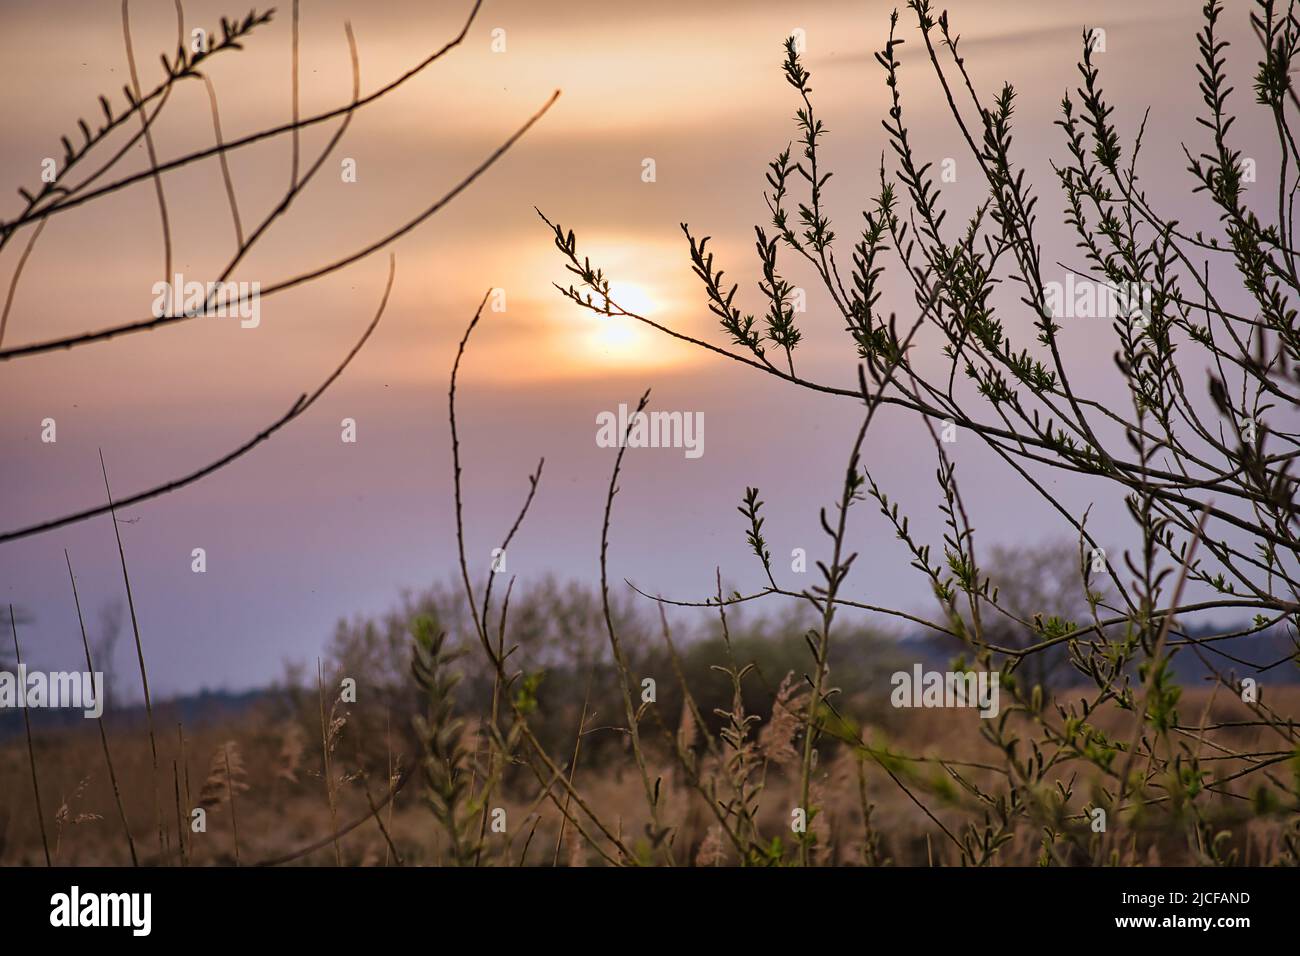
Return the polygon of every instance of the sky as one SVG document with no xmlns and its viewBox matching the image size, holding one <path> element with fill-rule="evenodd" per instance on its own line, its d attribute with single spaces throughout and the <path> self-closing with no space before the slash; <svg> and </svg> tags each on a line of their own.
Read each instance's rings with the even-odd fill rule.
<svg viewBox="0 0 1300 956">
<path fill-rule="evenodd" d="M 761 487 L 777 566 L 798 546 L 815 559 L 825 551 L 816 509 L 833 501 L 859 417 L 852 403 L 800 391 L 629 322 L 595 317 L 564 300 L 551 284 L 570 280 L 534 207 L 578 234 L 580 252 L 607 270 L 628 305 L 683 333 L 726 345 L 692 272 L 680 223 L 705 236 L 751 311 L 760 311 L 752 226 L 767 223 L 762 194 L 767 163 L 792 139 L 796 97 L 779 72 L 784 37 L 801 29 L 825 142 L 830 216 L 846 237 L 877 190 L 887 92 L 873 53 L 885 44 L 890 7 L 877 2 L 625 2 L 486 0 L 460 48 L 357 115 L 339 147 L 233 276 L 266 285 L 364 246 L 432 203 L 560 89 L 559 101 L 505 157 L 440 213 L 395 243 L 396 283 L 379 329 L 341 378 L 306 415 L 217 475 L 119 514 L 154 693 L 258 686 L 319 653 L 338 619 L 384 612 L 406 590 L 449 579 L 456 565 L 446 385 L 459 338 L 487 289 L 503 289 L 504 312 L 486 312 L 463 364 L 459 395 L 469 561 L 481 574 L 517 510 L 539 457 L 547 460 L 536 503 L 506 562 L 522 588 L 548 575 L 593 582 L 613 451 L 596 444 L 597 416 L 652 390 L 653 409 L 703 413 L 705 454 L 692 460 L 675 448 L 628 452 L 611 536 L 610 577 L 671 598 L 698 599 L 711 592 L 715 569 L 741 591 L 761 585 L 736 507 L 748 485 Z M 9 529 L 103 502 L 100 450 L 118 498 L 206 465 L 272 422 L 335 367 L 373 315 L 387 277 L 387 251 L 264 302 L 256 329 L 215 317 L 0 366 L 0 527 Z M 1182 0 L 1069 3 L 969 0 L 951 11 L 974 80 L 987 95 L 1009 80 L 1018 90 L 1016 155 L 1039 192 L 1047 261 L 1080 267 L 1049 164 L 1065 155 L 1056 117 L 1088 25 L 1107 31 L 1099 62 L 1126 141 L 1150 111 L 1141 167 L 1152 200 L 1186 222 L 1200 225 L 1181 143 L 1202 144 L 1194 69 L 1200 4 Z M 128 74 L 118 5 L 7 0 L 0 12 L 0 118 L 1 217 L 10 217 L 80 115 L 97 126 L 99 93 L 120 105 Z M 18 285 L 4 343 L 10 346 L 146 317 L 164 265 L 156 195 L 147 181 L 50 220 Z M 0 546 L 0 592 L 27 617 L 20 635 L 33 666 L 76 666 L 80 639 L 62 550 L 70 552 L 93 637 L 100 609 L 124 598 L 112 525 L 107 516 Z M 301 6 L 301 113 L 343 106 L 351 93 L 344 22 L 356 35 L 363 91 L 375 90 L 457 33 L 472 4 L 311 2 Z M 282 4 L 273 22 L 209 64 L 226 140 L 287 121 L 291 113 L 290 7 Z M 236 239 L 217 161 L 211 158 L 165 175 L 176 267 L 189 281 L 214 279 Z M 964 221 L 980 194 L 972 167 L 906 10 L 901 16 L 904 111 L 921 155 L 956 159 L 957 181 L 943 188 L 952 223 Z M 953 450 L 982 543 L 1024 544 L 1061 538 L 1061 522 L 971 439 Z M 934 542 L 940 533 L 931 440 L 915 419 L 884 411 L 864 452 L 872 474 Z M 925 583 L 872 507 L 854 517 L 854 598 L 930 612 Z M 291 141 L 282 136 L 229 154 L 245 231 L 277 203 L 290 180 Z M 807 274 L 801 372 L 850 387 L 855 379 L 853 347 Z M 154 129 L 163 159 L 211 145 L 214 130 L 202 82 L 182 82 Z M 177 31 L 173 2 L 132 2 L 131 29 L 143 86 L 152 88 Z M 1064 348 L 1084 387 L 1105 388 L 1113 343 L 1083 324 L 1065 331 Z M 1119 502 L 1065 481 L 1052 487 L 1119 548 L 1128 543 Z M 1254 61 L 1243 5 L 1232 3 L 1223 23 L 1243 109 Z M 1277 158 L 1257 109 L 1237 129 L 1262 178 Z M 186 32 L 236 13 L 215 3 L 185 3 Z M 303 166 L 315 159 L 335 126 L 328 122 L 302 134 Z M 7 286 L 28 233 L 0 252 L 0 281 Z M 905 317 L 912 299 L 892 277 L 884 305 Z M 124 160 L 122 171 L 148 168 L 142 145 Z M 207 571 L 192 572 L 192 549 L 205 549 Z M 57 442 L 42 442 L 44 419 L 56 420 Z M 343 419 L 356 421 L 356 442 L 341 441 Z M 356 182 L 344 181 L 342 161 L 355 161 Z M 131 666 L 125 635 L 116 666 Z M 1028 343 L 1023 317 L 1007 324 Z"/>
</svg>

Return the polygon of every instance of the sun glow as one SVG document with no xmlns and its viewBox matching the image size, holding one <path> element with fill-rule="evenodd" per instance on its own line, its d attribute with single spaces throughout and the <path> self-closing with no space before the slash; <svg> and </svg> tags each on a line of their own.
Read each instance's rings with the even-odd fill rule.
<svg viewBox="0 0 1300 956">
<path fill-rule="evenodd" d="M 703 359 L 696 350 L 647 322 L 688 333 L 700 331 L 693 325 L 700 320 L 696 288 L 684 286 L 674 255 L 680 252 L 674 244 L 630 236 L 596 238 L 580 243 L 581 253 L 613 277 L 609 285 L 610 315 L 601 313 L 607 302 L 591 288 L 575 283 L 579 297 L 591 306 L 582 308 L 550 291 L 558 269 L 550 251 L 534 245 L 519 250 L 515 260 L 528 263 L 535 277 L 536 296 L 512 300 L 512 309 L 517 302 L 542 320 L 538 330 L 546 347 L 546 360 L 538 361 L 538 338 L 513 337 L 501 343 L 512 352 L 505 364 L 514 382 L 521 376 L 558 377 L 577 379 L 650 369 L 681 371 Z"/>
<path fill-rule="evenodd" d="M 643 286 L 634 282 L 612 281 L 609 290 L 609 300 L 615 309 L 620 309 L 646 317 L 657 310 L 656 298 Z M 599 306 L 604 304 L 602 297 L 592 296 Z"/>
<path fill-rule="evenodd" d="M 605 363 L 644 363 L 649 356 L 653 345 L 651 331 L 636 319 L 616 313 L 611 316 L 589 314 L 594 327 L 585 339 L 589 349 Z M 643 286 L 632 282 L 615 281 L 611 283 L 609 297 L 613 307 L 641 316 L 648 316 L 658 310 L 655 296 Z"/>
<path fill-rule="evenodd" d="M 593 316 L 591 320 L 594 326 L 586 337 L 586 343 L 590 353 L 605 363 L 644 363 L 653 353 L 653 341 L 647 330 L 635 319 L 624 316 Z"/>
</svg>

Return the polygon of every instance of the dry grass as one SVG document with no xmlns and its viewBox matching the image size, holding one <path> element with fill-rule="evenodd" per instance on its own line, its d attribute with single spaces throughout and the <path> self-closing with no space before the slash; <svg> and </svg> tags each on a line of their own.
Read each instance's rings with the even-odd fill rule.
<svg viewBox="0 0 1300 956">
<path fill-rule="evenodd" d="M 297 722 L 272 724 L 260 714 L 186 731 L 186 754 L 211 756 L 196 804 L 208 810 L 207 833 L 186 833 L 190 865 L 235 865 L 287 854 L 330 833 L 330 809 L 322 793 L 321 755 L 304 763 L 304 738 Z M 113 820 L 116 811 L 95 728 L 89 727 L 35 734 L 35 748 L 46 791 L 63 796 L 54 818 L 57 862 L 67 865 L 130 865 L 128 848 Z M 868 741 L 933 761 L 912 764 L 900 774 L 931 812 L 954 832 L 970 812 L 957 801 L 940 799 L 945 762 L 996 762 L 999 752 L 980 737 L 979 717 L 940 710 L 912 710 L 902 719 L 863 731 Z M 344 866 L 448 863 L 448 842 L 413 788 L 400 792 L 378 827 L 373 817 L 337 841 Z M 901 865 L 950 865 L 958 862 L 956 851 L 907 794 L 881 769 L 865 761 L 865 787 L 880 861 Z M 862 865 L 867 842 L 854 751 L 841 746 L 823 749 L 828 755 L 814 773 L 815 804 L 823 808 L 812 827 L 821 832 L 813 862 L 828 865 Z M 481 865 L 518 865 L 528 843 L 527 865 L 550 865 L 563 817 L 553 804 L 538 799 L 539 786 L 521 777 L 496 787 L 493 803 L 506 810 L 506 833 L 486 832 Z M 684 780 L 679 767 L 651 757 L 651 774 L 662 779 L 659 813 L 674 830 L 676 860 L 701 865 L 733 865 L 738 861 L 699 794 Z M 800 730 L 779 714 L 757 730 L 765 777 L 764 798 L 755 822 L 761 835 L 791 841 L 789 809 L 798 803 L 799 767 L 793 736 Z M 13 736 L 0 744 L 0 805 L 7 808 L 0 834 L 0 864 L 42 865 L 41 838 L 34 825 L 24 742 Z M 650 821 L 639 771 L 629 759 L 598 767 L 579 766 L 583 795 L 601 817 L 614 822 L 625 841 L 635 845 Z M 153 821 L 150 746 L 146 735 L 119 733 L 115 757 L 132 826 L 144 832 Z M 1232 840 L 1242 864 L 1267 866 L 1282 861 L 1282 822 L 1263 818 L 1250 820 Z M 1178 865 L 1192 859 L 1180 831 L 1146 833 L 1124 849 L 1127 863 Z M 1184 693 L 1185 712 L 1215 723 L 1250 720 L 1251 711 L 1236 698 L 1197 689 Z M 338 816 L 346 821 L 369 814 L 372 806 L 353 760 L 340 767 L 340 747 L 330 758 L 338 778 Z M 1001 865 L 1032 865 L 1039 859 L 1041 834 L 1029 824 L 1015 831 L 998 858 Z M 1270 749 L 1267 727 L 1231 727 L 1217 732 L 1216 745 L 1238 753 Z M 602 865 L 601 857 L 569 830 L 559 865 Z M 1271 690 L 1267 702 L 1283 713 L 1300 708 L 1300 687 Z M 1219 799 L 1228 806 L 1251 797 L 1250 787 L 1234 780 Z M 336 852 L 328 841 L 300 862 L 333 866 Z M 1217 778 L 1228 777 L 1245 765 L 1234 757 L 1210 763 Z M 993 787 L 997 775 L 967 767 L 962 776 L 973 785 Z M 161 762 L 183 761 L 178 741 L 159 740 Z M 396 750 L 393 760 L 405 767 L 414 755 Z M 1063 773 L 1084 772 L 1078 763 L 1064 765 Z M 1226 756 L 1207 747 L 1203 758 Z M 1075 789 L 1087 789 L 1082 776 Z"/>
</svg>

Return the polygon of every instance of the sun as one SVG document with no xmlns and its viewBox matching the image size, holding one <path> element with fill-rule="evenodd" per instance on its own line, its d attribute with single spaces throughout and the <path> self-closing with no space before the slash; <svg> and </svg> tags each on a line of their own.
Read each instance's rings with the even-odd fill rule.
<svg viewBox="0 0 1300 956">
<path fill-rule="evenodd" d="M 657 304 L 654 296 L 643 286 L 635 282 L 611 281 L 609 288 L 609 299 L 614 306 L 635 314 L 646 316 L 657 311 Z M 598 306 L 604 306 L 604 297 L 593 293 L 593 302 Z"/>
<path fill-rule="evenodd" d="M 658 310 L 655 298 L 645 287 L 633 282 L 616 282 L 611 283 L 610 290 L 610 297 L 613 302 L 627 311 L 645 316 L 653 313 Z"/>
<path fill-rule="evenodd" d="M 643 364 L 653 350 L 653 333 L 634 318 L 619 315 L 607 316 L 590 313 L 592 328 L 586 339 L 588 350 L 604 364 Z M 612 282 L 610 289 L 610 299 L 615 305 L 640 316 L 648 316 L 658 310 L 655 296 L 643 286 L 629 282 Z"/>
<path fill-rule="evenodd" d="M 586 345 L 593 358 L 598 357 L 602 364 L 616 363 L 621 364 L 643 364 L 653 352 L 653 341 L 647 330 L 634 319 L 626 316 L 592 316 L 594 326 L 586 338 Z"/>
</svg>

